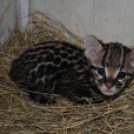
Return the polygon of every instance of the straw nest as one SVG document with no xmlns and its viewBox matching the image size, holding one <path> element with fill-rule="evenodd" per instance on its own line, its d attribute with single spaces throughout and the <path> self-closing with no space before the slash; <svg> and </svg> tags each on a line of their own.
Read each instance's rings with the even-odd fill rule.
<svg viewBox="0 0 134 134">
<path fill-rule="evenodd" d="M 91 104 L 79 105 L 75 103 L 71 102 L 65 98 L 61 97 L 57 98 L 57 103 L 53 105 L 43 104 L 42 105 L 36 102 L 34 102 L 30 99 L 28 94 L 19 89 L 17 85 L 11 81 L 8 76 L 8 72 L 11 64 L 11 61 L 17 57 L 21 53 L 30 46 L 39 42 L 50 40 L 62 40 L 73 43 L 75 45 L 82 47 L 83 41 L 81 38 L 75 35 L 65 28 L 65 26 L 57 20 L 45 14 L 39 13 L 38 18 L 36 14 L 32 15 L 34 21 L 29 22 L 27 26 L 32 26 L 32 30 L 28 30 L 26 27 L 26 32 L 20 33 L 14 30 L 10 39 L 5 42 L 0 49 L 0 130 L 1 134 L 13 134 L 11 133 L 20 134 L 52 134 L 50 133 L 57 134 L 122 134 L 130 134 L 134 133 L 134 100 L 133 87 L 125 90 L 120 96 L 120 97 L 113 101 L 106 101 L 102 103 L 95 104 Z"/>
</svg>

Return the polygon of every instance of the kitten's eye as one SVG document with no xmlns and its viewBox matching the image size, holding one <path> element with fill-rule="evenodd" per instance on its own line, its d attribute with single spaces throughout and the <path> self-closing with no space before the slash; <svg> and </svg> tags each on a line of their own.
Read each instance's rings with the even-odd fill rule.
<svg viewBox="0 0 134 134">
<path fill-rule="evenodd" d="M 123 79 L 128 75 L 126 73 L 122 72 L 121 71 L 118 75 L 118 79 Z"/>
<path fill-rule="evenodd" d="M 98 74 L 101 75 L 105 75 L 105 70 L 102 68 L 97 68 Z"/>
</svg>

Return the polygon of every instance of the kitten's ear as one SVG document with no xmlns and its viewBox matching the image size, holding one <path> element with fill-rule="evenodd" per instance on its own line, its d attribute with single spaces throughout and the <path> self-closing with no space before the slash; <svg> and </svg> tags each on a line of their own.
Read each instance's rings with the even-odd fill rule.
<svg viewBox="0 0 134 134">
<path fill-rule="evenodd" d="M 132 49 L 130 54 L 129 57 L 131 67 L 134 67 L 134 49 Z"/>
<path fill-rule="evenodd" d="M 103 47 L 95 36 L 90 35 L 86 37 L 85 42 L 85 54 L 86 58 L 90 60 L 92 62 L 97 62 L 102 56 L 104 54 Z"/>
</svg>

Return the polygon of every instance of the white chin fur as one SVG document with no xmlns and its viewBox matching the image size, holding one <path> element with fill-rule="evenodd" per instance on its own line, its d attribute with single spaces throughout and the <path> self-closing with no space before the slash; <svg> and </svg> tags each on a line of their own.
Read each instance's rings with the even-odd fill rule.
<svg viewBox="0 0 134 134">
<path fill-rule="evenodd" d="M 110 89 L 107 89 L 105 85 L 103 85 L 100 87 L 100 91 L 103 92 L 101 93 L 107 96 L 111 96 L 116 94 L 118 92 L 115 92 L 116 90 L 114 87 Z"/>
<path fill-rule="evenodd" d="M 103 94 L 109 96 L 111 96 L 115 94 L 116 93 L 114 93 L 110 91 L 111 92 L 103 91 L 102 92 Z"/>
</svg>

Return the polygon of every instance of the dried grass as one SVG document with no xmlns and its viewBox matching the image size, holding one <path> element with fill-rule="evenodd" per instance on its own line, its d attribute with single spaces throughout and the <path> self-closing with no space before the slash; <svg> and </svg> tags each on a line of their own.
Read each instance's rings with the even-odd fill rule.
<svg viewBox="0 0 134 134">
<path fill-rule="evenodd" d="M 46 104 L 42 105 L 29 99 L 29 95 L 18 88 L 16 84 L 11 81 L 8 76 L 8 72 L 11 64 L 11 61 L 19 55 L 23 51 L 30 46 L 36 43 L 48 40 L 63 40 L 74 44 L 82 47 L 83 41 L 82 39 L 66 29 L 64 25 L 57 20 L 53 18 L 46 14 L 38 13 L 39 17 L 35 14 L 32 15 L 34 20 L 28 24 L 28 26 L 32 25 L 33 29 L 31 30 L 26 29 L 25 33 L 19 33 L 14 30 L 10 39 L 6 41 L 0 49 L 0 111 L 0 133 L 3 134 L 39 134 L 55 133 L 58 134 L 122 134 L 134 134 L 134 100 L 133 87 L 126 90 L 122 93 L 120 97 L 113 101 L 107 101 L 98 104 L 80 105 L 71 102 L 66 99 L 61 97 L 57 99 L 57 103 L 53 105 Z"/>
</svg>

